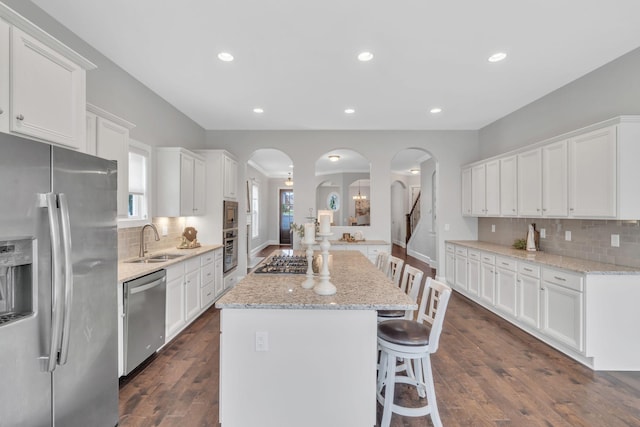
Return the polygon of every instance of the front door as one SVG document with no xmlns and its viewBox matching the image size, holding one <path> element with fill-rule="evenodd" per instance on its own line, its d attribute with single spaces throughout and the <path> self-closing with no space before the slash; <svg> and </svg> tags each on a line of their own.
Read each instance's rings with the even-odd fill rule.
<svg viewBox="0 0 640 427">
<path fill-rule="evenodd" d="M 279 214 L 280 222 L 279 220 L 280 228 L 280 245 L 288 245 L 292 244 L 291 237 L 290 227 L 293 222 L 294 208 L 294 195 L 293 190 L 287 189 L 281 189 L 279 193 L 279 203 L 280 209 Z"/>
</svg>

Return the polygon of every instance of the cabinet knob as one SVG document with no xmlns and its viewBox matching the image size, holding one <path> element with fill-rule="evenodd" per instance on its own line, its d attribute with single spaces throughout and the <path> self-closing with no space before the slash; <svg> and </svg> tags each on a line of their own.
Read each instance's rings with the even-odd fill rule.
<svg viewBox="0 0 640 427">
<path fill-rule="evenodd" d="M 570 208 L 570 211 L 574 211 L 574 208 Z"/>
<path fill-rule="evenodd" d="M 536 210 L 537 212 L 541 212 L 539 211 L 542 209 L 538 208 Z"/>
<path fill-rule="evenodd" d="M 19 114 L 16 118 L 17 120 L 22 121 L 24 120 L 24 116 L 21 114 Z"/>
<path fill-rule="evenodd" d="M 4 111 L 1 107 L 0 110 L 0 115 L 4 113 Z"/>
</svg>

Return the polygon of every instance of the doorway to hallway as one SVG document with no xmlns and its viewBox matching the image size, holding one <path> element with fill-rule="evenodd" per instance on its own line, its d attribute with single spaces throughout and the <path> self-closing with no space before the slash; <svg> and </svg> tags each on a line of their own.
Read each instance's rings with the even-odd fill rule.
<svg viewBox="0 0 640 427">
<path fill-rule="evenodd" d="M 292 189 L 279 189 L 279 243 L 282 245 L 292 245 L 292 235 L 290 231 L 291 224 L 293 223 L 294 207 L 294 194 Z"/>
</svg>

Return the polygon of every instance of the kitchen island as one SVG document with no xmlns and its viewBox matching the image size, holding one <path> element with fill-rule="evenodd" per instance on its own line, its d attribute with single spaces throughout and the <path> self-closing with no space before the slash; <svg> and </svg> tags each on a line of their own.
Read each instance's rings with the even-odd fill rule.
<svg viewBox="0 0 640 427">
<path fill-rule="evenodd" d="M 265 274 L 251 273 L 215 304 L 221 309 L 220 362 L 220 421 L 223 427 L 268 426 L 343 427 L 375 426 L 376 422 L 376 400 L 375 396 L 377 309 L 417 309 L 416 305 L 359 251 L 338 251 L 331 253 L 329 262 L 331 281 L 338 290 L 334 296 L 318 296 L 313 290 L 300 287 L 306 276 L 293 274 Z"/>
</svg>

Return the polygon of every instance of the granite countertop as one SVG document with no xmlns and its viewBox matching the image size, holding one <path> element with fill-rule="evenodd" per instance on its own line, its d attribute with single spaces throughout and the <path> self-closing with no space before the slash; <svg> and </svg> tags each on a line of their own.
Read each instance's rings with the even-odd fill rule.
<svg viewBox="0 0 640 427">
<path fill-rule="evenodd" d="M 124 260 L 118 262 L 118 281 L 119 283 L 131 280 L 144 275 L 166 268 L 166 267 L 202 254 L 222 247 L 222 245 L 202 245 L 201 247 L 190 249 L 179 249 L 171 247 L 148 254 L 146 258 L 160 254 L 180 254 L 185 256 L 162 262 L 150 263 L 129 263 Z"/>
<path fill-rule="evenodd" d="M 446 241 L 446 243 L 451 243 L 469 248 L 476 249 L 514 258 L 577 272 L 589 274 L 640 274 L 640 269 L 632 267 L 623 266 L 576 258 L 550 254 L 543 252 L 530 252 L 506 246 L 480 241 Z"/>
<path fill-rule="evenodd" d="M 389 243 L 381 240 L 367 240 L 355 241 L 351 242 L 342 240 L 330 240 L 330 244 L 333 245 L 389 245 Z"/>
<path fill-rule="evenodd" d="M 319 296 L 311 289 L 302 289 L 301 284 L 307 276 L 299 274 L 269 274 L 251 273 L 215 303 L 217 308 L 228 309 L 327 309 L 344 310 L 417 309 L 417 305 L 397 287 L 359 251 L 330 251 L 330 280 L 337 288 L 336 294 L 329 296 Z M 295 254 L 304 254 L 301 250 Z M 277 251 L 271 255 L 281 253 Z"/>
</svg>

